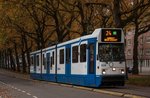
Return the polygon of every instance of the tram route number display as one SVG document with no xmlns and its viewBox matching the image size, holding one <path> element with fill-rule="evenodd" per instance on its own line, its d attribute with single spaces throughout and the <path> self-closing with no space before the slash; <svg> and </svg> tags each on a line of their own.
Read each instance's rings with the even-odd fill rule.
<svg viewBox="0 0 150 98">
<path fill-rule="evenodd" d="M 100 34 L 102 34 L 101 39 L 102 42 L 121 42 L 121 30 L 119 29 L 102 29 L 102 33 Z"/>
</svg>

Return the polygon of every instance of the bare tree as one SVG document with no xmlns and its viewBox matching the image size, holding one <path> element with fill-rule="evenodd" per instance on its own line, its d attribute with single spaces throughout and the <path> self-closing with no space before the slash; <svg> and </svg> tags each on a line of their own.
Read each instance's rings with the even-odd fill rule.
<svg viewBox="0 0 150 98">
<path fill-rule="evenodd" d="M 51 32 L 54 32 L 56 34 L 56 38 L 57 42 L 63 42 L 69 33 L 70 35 L 70 32 L 74 32 L 70 29 L 72 29 L 73 23 L 76 17 L 75 16 L 73 10 L 74 12 L 75 8 L 73 5 L 77 3 L 72 0 L 69 3 L 69 1 L 67 2 L 64 0 L 65 1 L 61 0 L 44 0 L 44 3 L 38 5 L 41 5 L 41 8 L 40 9 L 48 15 L 49 15 L 51 22 L 50 21 L 51 25 L 48 26 L 51 28 Z M 71 2 L 72 1 L 74 2 Z"/>
<path fill-rule="evenodd" d="M 138 64 L 138 38 L 141 34 L 145 33 L 150 30 L 149 13 L 150 15 L 149 9 L 150 11 L 150 1 L 148 0 L 134 0 L 134 2 L 129 2 L 128 0 L 128 2 L 124 0 L 120 1 L 121 0 L 114 0 L 113 3 L 113 10 L 114 14 L 113 16 L 115 21 L 114 22 L 116 27 L 124 28 L 124 27 L 130 23 L 133 23 L 135 28 L 134 42 L 133 55 L 133 74 L 137 74 L 139 73 Z"/>
</svg>

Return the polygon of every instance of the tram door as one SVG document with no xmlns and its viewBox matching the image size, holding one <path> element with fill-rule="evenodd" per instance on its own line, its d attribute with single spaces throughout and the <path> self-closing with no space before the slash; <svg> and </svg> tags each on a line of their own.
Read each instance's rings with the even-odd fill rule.
<svg viewBox="0 0 150 98">
<path fill-rule="evenodd" d="M 94 63 L 95 65 L 94 59 L 95 61 L 94 48 L 94 44 L 90 44 L 89 47 L 89 74 L 94 74 L 95 73 L 95 69 L 93 68 L 95 68 Z"/>
<path fill-rule="evenodd" d="M 87 72 L 88 70 L 88 75 L 87 82 L 85 82 L 89 85 L 94 85 L 96 81 L 95 82 L 96 75 L 95 77 L 95 72 L 96 66 L 95 68 L 96 64 L 96 40 L 92 40 L 91 42 L 91 39 L 88 43 L 87 50 L 88 48 L 88 68 Z"/>
<path fill-rule="evenodd" d="M 96 61 L 96 45 L 95 40 L 94 42 L 90 42 L 88 46 L 89 51 L 88 54 L 88 58 L 89 56 L 88 61 L 88 74 L 95 75 L 95 71 Z"/>
<path fill-rule="evenodd" d="M 68 77 L 69 76 L 71 72 L 71 52 L 70 54 L 71 50 L 71 46 L 69 45 L 66 46 L 65 55 L 66 56 L 65 63 L 66 61 L 65 72 Z"/>
<path fill-rule="evenodd" d="M 46 59 L 47 63 L 46 65 L 47 65 L 46 73 L 48 73 L 49 75 L 50 69 L 50 53 L 47 53 L 46 56 L 47 61 Z"/>
</svg>

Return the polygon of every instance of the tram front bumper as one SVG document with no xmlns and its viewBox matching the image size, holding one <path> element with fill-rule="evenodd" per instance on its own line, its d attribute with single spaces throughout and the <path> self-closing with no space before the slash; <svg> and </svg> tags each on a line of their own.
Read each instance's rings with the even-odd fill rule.
<svg viewBox="0 0 150 98">
<path fill-rule="evenodd" d="M 109 85 L 113 85 L 124 86 L 125 82 L 125 75 L 103 75 L 102 78 L 102 85 L 107 85 L 105 86 Z"/>
</svg>

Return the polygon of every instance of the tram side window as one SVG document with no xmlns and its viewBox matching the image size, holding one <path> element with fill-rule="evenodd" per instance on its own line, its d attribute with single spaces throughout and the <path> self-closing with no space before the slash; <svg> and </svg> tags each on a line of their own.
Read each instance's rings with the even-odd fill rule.
<svg viewBox="0 0 150 98">
<path fill-rule="evenodd" d="M 54 63 L 54 51 L 52 52 L 51 61 L 51 65 L 55 64 Z"/>
<path fill-rule="evenodd" d="M 47 53 L 46 61 L 46 65 L 49 66 L 50 64 L 50 53 Z"/>
<path fill-rule="evenodd" d="M 77 63 L 78 61 L 78 46 L 74 46 L 72 49 L 72 61 L 73 63 Z"/>
<path fill-rule="evenodd" d="M 42 61 L 43 60 L 42 64 L 43 64 L 45 70 L 46 68 L 45 59 L 45 55 L 43 53 Z"/>
<path fill-rule="evenodd" d="M 34 59 L 32 55 L 31 60 L 31 64 L 33 67 L 34 63 Z"/>
<path fill-rule="evenodd" d="M 50 60 L 51 58 L 50 62 L 51 61 L 50 65 L 50 69 L 52 69 L 52 56 L 51 56 Z"/>
<path fill-rule="evenodd" d="M 61 49 L 59 54 L 60 56 L 59 58 L 59 62 L 60 64 L 64 64 L 64 49 Z"/>
<path fill-rule="evenodd" d="M 52 65 L 54 65 L 54 50 L 52 53 L 51 60 L 50 69 L 52 69 Z"/>
<path fill-rule="evenodd" d="M 36 65 L 36 55 L 34 55 L 33 58 L 34 61 L 33 62 L 34 66 L 33 64 L 34 68 Z"/>
<path fill-rule="evenodd" d="M 86 44 L 82 44 L 80 47 L 80 62 L 86 62 Z"/>
<path fill-rule="evenodd" d="M 52 66 L 52 55 L 50 58 L 51 59 L 50 62 L 51 60 L 50 65 L 50 69 Z"/>
<path fill-rule="evenodd" d="M 36 66 L 39 66 L 39 55 L 37 55 L 36 58 Z"/>
</svg>

